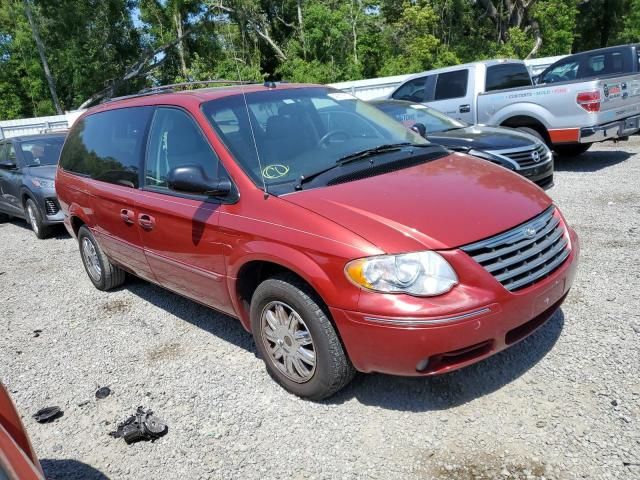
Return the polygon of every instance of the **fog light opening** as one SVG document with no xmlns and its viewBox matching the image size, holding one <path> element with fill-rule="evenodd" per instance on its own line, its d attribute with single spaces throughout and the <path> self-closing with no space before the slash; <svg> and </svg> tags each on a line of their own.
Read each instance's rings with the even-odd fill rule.
<svg viewBox="0 0 640 480">
<path fill-rule="evenodd" d="M 430 361 L 430 358 L 428 357 L 424 359 L 423 359 L 418 362 L 416 366 L 416 370 L 419 372 L 422 372 L 426 370 L 429 365 Z"/>
</svg>

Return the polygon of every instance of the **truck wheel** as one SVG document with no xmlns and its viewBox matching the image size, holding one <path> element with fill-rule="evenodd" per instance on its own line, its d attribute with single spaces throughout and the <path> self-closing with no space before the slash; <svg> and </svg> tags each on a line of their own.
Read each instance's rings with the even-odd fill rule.
<svg viewBox="0 0 640 480">
<path fill-rule="evenodd" d="M 576 144 L 558 145 L 554 145 L 553 148 L 558 155 L 562 156 L 573 157 L 578 156 L 587 151 L 592 145 L 590 142 L 586 144 Z"/>
<path fill-rule="evenodd" d="M 94 236 L 86 226 L 81 226 L 78 232 L 78 238 L 81 256 L 86 271 L 90 279 L 96 288 L 103 291 L 110 290 L 119 286 L 125 281 L 125 271 L 111 263 L 95 240 Z"/>
<path fill-rule="evenodd" d="M 28 199 L 25 206 L 27 215 L 27 220 L 37 238 L 44 239 L 48 237 L 50 233 L 50 228 L 44 225 L 41 212 L 35 203 L 32 199 Z"/>
<path fill-rule="evenodd" d="M 538 130 L 528 127 L 517 127 L 517 131 L 518 130 L 531 135 L 539 139 L 542 143 L 547 144 L 547 140 L 544 137 Z"/>
<path fill-rule="evenodd" d="M 306 284 L 293 275 L 284 274 L 275 276 L 264 281 L 258 286 L 252 298 L 250 311 L 252 330 L 257 349 L 265 363 L 268 373 L 285 389 L 301 397 L 313 400 L 319 400 L 331 396 L 349 383 L 353 378 L 355 371 L 343 348 L 339 338 L 318 297 Z"/>
<path fill-rule="evenodd" d="M 11 217 L 7 214 L 3 213 L 0 213 L 0 223 L 3 223 L 9 221 Z"/>
</svg>

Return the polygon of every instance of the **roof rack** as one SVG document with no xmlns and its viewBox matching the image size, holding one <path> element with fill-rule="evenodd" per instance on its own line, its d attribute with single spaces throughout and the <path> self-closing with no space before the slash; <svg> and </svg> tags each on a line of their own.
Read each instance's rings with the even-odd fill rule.
<svg viewBox="0 0 640 480">
<path fill-rule="evenodd" d="M 149 87 L 141 90 L 137 93 L 118 97 L 114 97 L 101 103 L 108 103 L 133 98 L 164 93 L 171 93 L 176 91 L 176 89 L 190 86 L 218 84 L 227 85 L 248 85 L 260 82 L 226 80 L 224 79 L 211 79 L 213 80 L 198 81 L 194 81 Z"/>
</svg>

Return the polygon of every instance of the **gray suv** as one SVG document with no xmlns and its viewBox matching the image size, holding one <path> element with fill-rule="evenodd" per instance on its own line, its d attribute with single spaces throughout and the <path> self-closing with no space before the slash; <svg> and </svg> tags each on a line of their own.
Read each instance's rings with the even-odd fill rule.
<svg viewBox="0 0 640 480">
<path fill-rule="evenodd" d="M 66 133 L 52 133 L 52 134 L 21 136 L 0 141 L 0 222 L 5 221 L 12 217 L 24 218 L 31 227 L 38 238 L 45 238 L 50 234 L 52 225 L 63 221 L 63 215 L 58 202 L 54 186 L 54 180 L 60 152 L 65 139 Z"/>
</svg>

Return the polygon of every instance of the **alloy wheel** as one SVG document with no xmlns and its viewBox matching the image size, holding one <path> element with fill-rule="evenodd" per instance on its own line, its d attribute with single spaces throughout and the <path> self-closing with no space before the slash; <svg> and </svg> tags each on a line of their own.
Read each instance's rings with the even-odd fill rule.
<svg viewBox="0 0 640 480">
<path fill-rule="evenodd" d="M 86 237 L 82 239 L 82 254 L 89 274 L 95 282 L 99 282 L 101 278 L 102 272 L 99 260 L 97 251 L 93 243 Z"/>
</svg>

